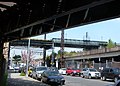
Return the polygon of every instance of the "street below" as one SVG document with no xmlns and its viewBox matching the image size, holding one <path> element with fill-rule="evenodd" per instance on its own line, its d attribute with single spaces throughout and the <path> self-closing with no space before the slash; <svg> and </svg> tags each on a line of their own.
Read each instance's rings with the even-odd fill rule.
<svg viewBox="0 0 120 86">
<path fill-rule="evenodd" d="M 82 78 L 78 76 L 69 76 L 63 75 L 65 79 L 66 83 L 65 81 L 65 85 L 62 86 L 113 86 L 114 82 L 110 81 L 111 80 L 106 81 L 102 81 L 99 79 L 88 79 Z M 32 78 L 28 77 L 28 78 L 24 76 L 20 76 L 20 74 L 18 73 L 11 73 L 8 78 L 8 86 L 51 86 L 46 84 L 45 84 L 38 80 L 36 80 Z"/>
<path fill-rule="evenodd" d="M 102 81 L 99 79 L 87 79 L 76 76 L 66 76 L 65 74 L 64 78 L 65 77 L 66 82 L 65 86 L 113 86 L 114 82 L 110 81 L 111 80 L 106 81 Z"/>
</svg>

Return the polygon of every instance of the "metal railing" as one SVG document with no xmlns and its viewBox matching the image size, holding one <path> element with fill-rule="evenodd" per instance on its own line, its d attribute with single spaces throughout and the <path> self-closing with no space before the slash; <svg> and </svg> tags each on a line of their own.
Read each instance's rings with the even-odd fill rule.
<svg viewBox="0 0 120 86">
<path fill-rule="evenodd" d="M 64 43 L 66 44 L 70 44 L 81 45 L 92 45 L 96 46 L 103 45 L 107 45 L 107 42 L 101 41 L 96 41 L 86 40 L 82 40 L 68 39 L 64 39 Z M 52 40 L 56 43 L 61 43 L 61 39 L 59 38 L 53 38 Z"/>
</svg>

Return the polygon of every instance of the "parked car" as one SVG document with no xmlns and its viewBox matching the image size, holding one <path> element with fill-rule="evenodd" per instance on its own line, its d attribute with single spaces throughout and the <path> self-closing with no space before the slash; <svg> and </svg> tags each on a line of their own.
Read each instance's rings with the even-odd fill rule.
<svg viewBox="0 0 120 86">
<path fill-rule="evenodd" d="M 28 76 L 32 77 L 32 75 L 33 67 L 29 67 L 28 72 Z"/>
<path fill-rule="evenodd" d="M 46 69 L 47 71 L 47 67 L 43 66 L 39 66 L 41 67 L 37 67 L 33 68 L 33 70 L 31 74 L 33 78 L 40 79 L 41 79 L 41 75 Z"/>
<path fill-rule="evenodd" d="M 59 71 L 59 73 L 65 75 L 66 73 L 66 68 L 61 68 L 57 71 Z"/>
<path fill-rule="evenodd" d="M 9 65 L 8 70 L 11 74 L 12 73 L 14 72 L 14 67 L 10 66 Z"/>
<path fill-rule="evenodd" d="M 80 69 L 74 68 L 67 68 L 66 73 L 66 75 L 73 75 L 71 76 L 75 75 L 79 75 L 80 77 L 81 72 L 80 74 Z"/>
<path fill-rule="evenodd" d="M 41 76 L 41 81 L 46 83 L 56 85 L 54 86 L 60 85 L 64 85 L 65 84 L 65 80 L 63 76 L 60 76 L 62 75 L 58 73 L 60 72 L 48 70 L 46 71 L 44 71 Z"/>
<path fill-rule="evenodd" d="M 15 66 L 14 68 L 14 72 L 17 73 L 19 72 L 20 67 L 19 66 Z"/>
<path fill-rule="evenodd" d="M 81 71 L 81 77 L 84 78 L 85 73 L 87 70 L 87 68 L 83 68 Z"/>
<path fill-rule="evenodd" d="M 88 79 L 95 78 L 100 78 L 101 77 L 101 73 L 99 72 L 94 68 L 87 68 L 85 72 L 84 70 L 84 75 L 82 75 L 86 78 L 90 78 Z"/>
<path fill-rule="evenodd" d="M 57 67 L 48 67 L 48 70 L 55 71 L 59 72 Z"/>
<path fill-rule="evenodd" d="M 101 75 L 101 80 L 103 80 L 103 81 L 107 79 L 113 79 L 115 82 L 120 79 L 120 68 L 106 68 L 102 70 Z"/>
</svg>

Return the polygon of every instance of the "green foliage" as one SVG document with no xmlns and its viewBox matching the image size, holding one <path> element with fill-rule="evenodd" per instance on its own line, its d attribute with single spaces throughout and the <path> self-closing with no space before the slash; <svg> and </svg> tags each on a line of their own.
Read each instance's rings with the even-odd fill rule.
<svg viewBox="0 0 120 86">
<path fill-rule="evenodd" d="M 72 56 L 78 54 L 80 52 L 72 51 L 70 52 L 64 51 L 64 56 Z M 59 49 L 57 56 L 59 59 L 60 57 L 60 55 L 61 53 Z"/>
<path fill-rule="evenodd" d="M 25 74 L 26 73 L 22 72 L 21 71 L 20 76 L 25 76 Z"/>
<path fill-rule="evenodd" d="M 21 62 L 21 56 L 20 55 L 16 55 L 13 57 L 13 61 L 17 62 L 15 63 L 17 64 L 20 60 Z"/>
<path fill-rule="evenodd" d="M 21 56 L 20 55 L 16 55 L 12 58 L 16 61 L 20 61 L 21 60 Z"/>
<path fill-rule="evenodd" d="M 50 56 L 48 56 L 47 55 L 46 60 L 49 60 L 50 58 Z"/>
<path fill-rule="evenodd" d="M 61 54 L 61 50 L 59 50 L 58 53 L 59 56 Z"/>
<path fill-rule="evenodd" d="M 51 53 L 51 55 L 46 57 L 46 63 L 48 67 L 50 67 L 52 62 L 51 63 L 52 57 L 52 53 L 54 54 L 54 67 L 55 65 L 55 59 L 57 54 L 54 52 Z"/>
<path fill-rule="evenodd" d="M 108 42 L 107 48 L 112 48 L 116 46 L 116 42 L 115 44 L 110 38 Z"/>
</svg>

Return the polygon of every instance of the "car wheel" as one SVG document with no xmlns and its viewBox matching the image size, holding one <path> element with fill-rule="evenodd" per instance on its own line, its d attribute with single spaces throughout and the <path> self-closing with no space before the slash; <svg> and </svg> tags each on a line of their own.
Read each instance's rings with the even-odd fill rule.
<svg viewBox="0 0 120 86">
<path fill-rule="evenodd" d="M 82 78 L 84 78 L 84 75 L 81 75 Z"/>
<path fill-rule="evenodd" d="M 88 79 L 91 79 L 92 78 L 90 74 L 88 77 Z"/>
<path fill-rule="evenodd" d="M 33 74 L 32 77 L 33 78 L 34 78 Z"/>
<path fill-rule="evenodd" d="M 114 79 L 114 82 L 117 82 L 118 80 L 118 78 L 116 76 Z"/>
<path fill-rule="evenodd" d="M 38 79 L 37 74 L 35 78 L 37 81 Z"/>
<path fill-rule="evenodd" d="M 84 78 L 84 76 L 85 75 L 81 74 L 81 77 Z"/>
<path fill-rule="evenodd" d="M 105 81 L 106 79 L 105 75 L 104 77 L 103 75 L 102 80 Z"/>
<path fill-rule="evenodd" d="M 62 82 L 61 81 L 60 86 L 63 86 L 64 83 Z"/>
<path fill-rule="evenodd" d="M 81 76 L 81 74 L 78 75 Z"/>
<path fill-rule="evenodd" d="M 44 82 L 42 78 L 41 77 L 41 82 Z"/>
<path fill-rule="evenodd" d="M 62 85 L 65 85 L 65 82 L 62 82 Z"/>
<path fill-rule="evenodd" d="M 102 77 L 99 78 L 102 80 Z"/>
<path fill-rule="evenodd" d="M 74 73 L 71 73 L 71 76 L 74 76 Z"/>
<path fill-rule="evenodd" d="M 68 76 L 68 73 L 65 74 Z"/>
</svg>

